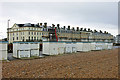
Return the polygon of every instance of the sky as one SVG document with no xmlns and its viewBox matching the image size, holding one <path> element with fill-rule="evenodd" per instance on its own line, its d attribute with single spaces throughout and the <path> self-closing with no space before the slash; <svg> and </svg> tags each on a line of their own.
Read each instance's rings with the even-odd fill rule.
<svg viewBox="0 0 120 80">
<path fill-rule="evenodd" d="M 48 22 L 46 23 L 50 26 L 53 24 L 60 24 L 61 27 L 70 25 L 72 29 L 72 27 L 87 28 L 89 28 L 93 30 L 95 29 L 98 31 L 100 30 L 109 32 L 110 33 L 115 36 L 116 35 L 118 34 L 118 2 L 1 2 L 0 5 L 0 11 L 1 9 L 0 18 L 0 38 L 5 38 L 7 35 L 7 20 L 10 19 L 10 23 L 9 27 L 12 27 L 15 23 L 19 24 L 30 23 L 35 23 L 33 24 Z"/>
</svg>

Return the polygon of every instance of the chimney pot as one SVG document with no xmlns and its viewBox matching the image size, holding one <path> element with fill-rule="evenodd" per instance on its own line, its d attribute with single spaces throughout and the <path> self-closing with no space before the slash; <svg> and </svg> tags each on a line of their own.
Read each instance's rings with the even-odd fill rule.
<svg viewBox="0 0 120 80">
<path fill-rule="evenodd" d="M 70 26 L 68 26 L 68 30 L 70 30 Z"/>
<path fill-rule="evenodd" d="M 45 29 L 47 27 L 47 23 L 45 21 L 44 25 Z"/>
<path fill-rule="evenodd" d="M 40 23 L 40 26 L 42 26 L 42 23 Z"/>
<path fill-rule="evenodd" d="M 77 31 L 79 31 L 79 27 L 77 27 Z"/>
</svg>

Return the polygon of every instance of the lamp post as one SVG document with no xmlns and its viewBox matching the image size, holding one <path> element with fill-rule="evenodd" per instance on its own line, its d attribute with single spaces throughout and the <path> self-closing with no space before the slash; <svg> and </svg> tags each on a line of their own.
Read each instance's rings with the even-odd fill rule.
<svg viewBox="0 0 120 80">
<path fill-rule="evenodd" d="M 9 41 L 9 23 L 10 19 L 8 19 L 7 23 L 8 21 L 8 43 Z"/>
</svg>

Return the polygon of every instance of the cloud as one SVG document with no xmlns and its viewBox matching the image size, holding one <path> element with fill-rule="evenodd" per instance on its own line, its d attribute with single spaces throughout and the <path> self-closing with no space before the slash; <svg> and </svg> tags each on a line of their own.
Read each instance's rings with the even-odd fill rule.
<svg viewBox="0 0 120 80">
<path fill-rule="evenodd" d="M 49 25 L 54 24 L 58 24 L 58 22 L 61 26 L 61 27 L 70 25 L 75 27 L 79 26 L 80 27 L 84 27 L 94 29 L 92 30 L 96 29 L 110 32 L 111 34 L 116 35 L 118 31 L 117 29 L 118 27 L 118 3 L 112 2 L 58 2 L 60 3 L 52 2 L 31 2 L 33 3 L 25 2 L 7 2 L 5 3 L 0 4 L 0 8 L 2 9 L 2 14 L 0 14 L 0 18 L 1 18 L 0 22 L 0 26 L 3 27 L 0 29 L 0 33 L 1 31 L 4 38 L 5 37 L 7 36 L 6 32 L 7 24 L 7 20 L 10 19 L 10 26 L 11 28 L 14 23 L 38 23 L 43 22 L 41 23 L 47 22 L 48 24 Z"/>
</svg>

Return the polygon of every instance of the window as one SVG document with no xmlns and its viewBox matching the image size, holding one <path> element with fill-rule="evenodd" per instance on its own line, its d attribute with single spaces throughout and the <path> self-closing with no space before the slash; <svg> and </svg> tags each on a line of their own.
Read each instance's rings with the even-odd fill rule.
<svg viewBox="0 0 120 80">
<path fill-rule="evenodd" d="M 36 35 L 36 32 L 34 32 L 34 35 Z"/>
<path fill-rule="evenodd" d="M 18 36 L 17 39 L 18 41 Z"/>
<path fill-rule="evenodd" d="M 36 37 L 34 37 L 34 40 L 36 40 Z"/>
<path fill-rule="evenodd" d="M 30 41 L 30 37 L 29 35 L 29 39 Z"/>
<path fill-rule="evenodd" d="M 33 36 L 32 39 L 33 41 Z"/>
<path fill-rule="evenodd" d="M 38 36 L 38 31 L 37 34 Z"/>
<path fill-rule="evenodd" d="M 30 36 L 30 31 L 29 34 Z"/>
<path fill-rule="evenodd" d="M 22 36 L 22 31 L 21 34 Z"/>
<path fill-rule="evenodd" d="M 24 36 L 24 31 L 23 34 Z"/>
<path fill-rule="evenodd" d="M 14 37 L 14 32 L 13 35 Z"/>
<path fill-rule="evenodd" d="M 32 34 L 33 36 L 33 31 Z"/>
<path fill-rule="evenodd" d="M 24 38 L 23 36 L 23 40 L 24 42 Z"/>
<path fill-rule="evenodd" d="M 14 36 L 13 39 L 14 41 Z"/>
</svg>

